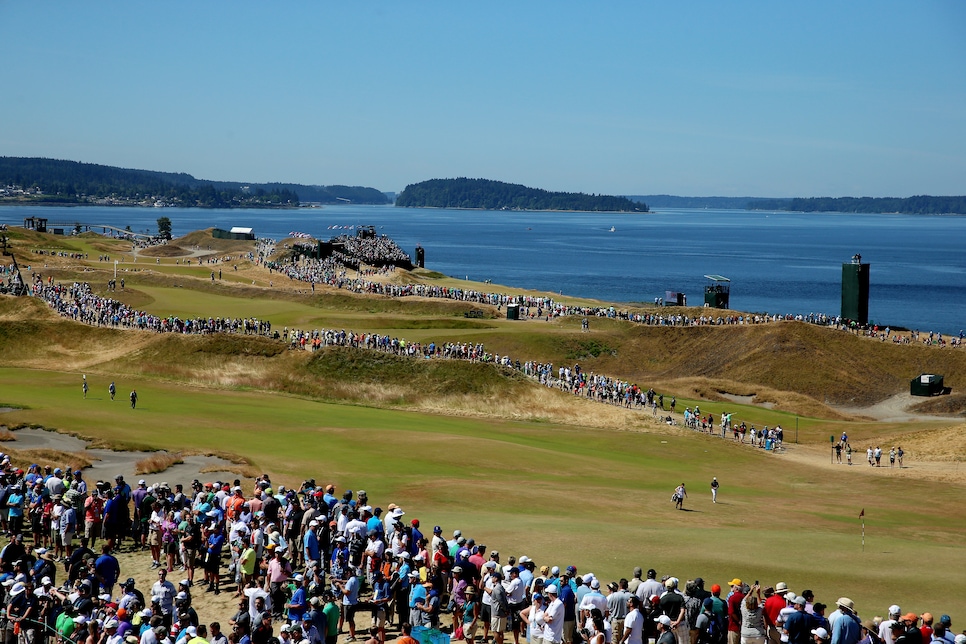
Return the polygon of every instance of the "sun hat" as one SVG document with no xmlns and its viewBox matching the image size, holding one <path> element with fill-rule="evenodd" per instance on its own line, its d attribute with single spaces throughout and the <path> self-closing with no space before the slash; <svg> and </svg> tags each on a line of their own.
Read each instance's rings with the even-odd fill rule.
<svg viewBox="0 0 966 644">
<path fill-rule="evenodd" d="M 854 602 L 850 599 L 846 597 L 840 597 L 835 603 L 840 607 L 845 608 L 851 611 L 855 610 L 854 609 Z"/>
<path fill-rule="evenodd" d="M 862 622 L 861 626 L 871 632 L 877 632 L 877 627 L 872 619 L 867 619 Z"/>
<path fill-rule="evenodd" d="M 26 589 L 25 585 L 21 582 L 16 582 L 18 583 L 14 584 L 10 592 L 10 596 L 17 596 L 23 593 Z"/>
<path fill-rule="evenodd" d="M 775 587 L 774 590 L 776 594 L 783 594 L 788 592 L 788 588 L 786 582 L 778 582 Z"/>
</svg>

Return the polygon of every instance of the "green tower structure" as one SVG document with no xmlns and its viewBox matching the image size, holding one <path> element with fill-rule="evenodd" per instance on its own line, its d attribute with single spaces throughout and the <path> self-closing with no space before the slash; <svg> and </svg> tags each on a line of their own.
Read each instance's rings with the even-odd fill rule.
<svg viewBox="0 0 966 644">
<path fill-rule="evenodd" d="M 854 321 L 861 325 L 867 325 L 869 317 L 868 312 L 870 284 L 870 264 L 861 262 L 861 255 L 857 254 L 852 257 L 851 262 L 842 264 L 842 285 L 841 316 L 846 319 Z"/>
</svg>

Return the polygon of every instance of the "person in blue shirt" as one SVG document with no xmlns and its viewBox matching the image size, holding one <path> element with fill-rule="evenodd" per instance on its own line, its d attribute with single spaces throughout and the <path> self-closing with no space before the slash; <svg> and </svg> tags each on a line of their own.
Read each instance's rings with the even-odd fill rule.
<svg viewBox="0 0 966 644">
<path fill-rule="evenodd" d="M 113 595 L 113 587 L 117 581 L 120 573 L 120 567 L 118 561 L 111 553 L 111 547 L 109 543 L 102 545 L 102 554 L 96 559 L 94 569 L 101 588 L 103 592 Z"/>
<path fill-rule="evenodd" d="M 216 595 L 220 593 L 220 567 L 222 550 L 225 543 L 225 537 L 220 524 L 216 522 L 211 527 L 207 533 L 206 541 L 207 545 L 205 564 L 205 572 L 206 578 L 209 582 L 208 591 L 213 591 Z"/>
<path fill-rule="evenodd" d="M 22 484 L 16 484 L 12 489 L 7 498 L 7 506 L 9 509 L 8 520 L 9 529 L 11 534 L 19 534 L 22 532 L 25 500 Z"/>
<path fill-rule="evenodd" d="M 836 601 L 841 613 L 839 618 L 832 623 L 831 644 L 857 644 L 861 637 L 861 622 L 854 612 L 854 604 L 849 598 L 843 597 Z"/>
<path fill-rule="evenodd" d="M 307 611 L 308 607 L 304 577 L 302 574 L 296 574 L 293 578 L 295 589 L 290 600 L 285 606 L 288 611 L 288 619 L 294 622 L 299 622 Z"/>
<path fill-rule="evenodd" d="M 388 606 L 391 599 L 391 585 L 380 570 L 373 572 L 372 625 L 378 630 L 380 642 L 385 642 L 385 629 L 388 612 Z"/>
<path fill-rule="evenodd" d="M 306 562 L 313 561 L 320 561 L 320 550 L 318 537 L 316 532 L 319 522 L 314 519 L 309 522 L 309 526 L 303 538 L 303 549 L 304 559 Z"/>
</svg>

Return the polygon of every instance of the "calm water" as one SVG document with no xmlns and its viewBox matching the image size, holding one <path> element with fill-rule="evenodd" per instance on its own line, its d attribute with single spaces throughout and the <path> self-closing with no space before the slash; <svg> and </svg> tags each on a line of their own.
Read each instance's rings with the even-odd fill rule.
<svg viewBox="0 0 966 644">
<path fill-rule="evenodd" d="M 747 211 L 669 210 L 643 215 L 583 213 L 520 213 L 430 210 L 350 205 L 290 211 L 121 208 L 89 207 L 80 208 L 0 207 L 0 221 L 19 225 L 26 216 L 46 216 L 54 223 L 130 225 L 134 231 L 156 231 L 156 219 L 163 214 L 171 219 L 175 236 L 206 227 L 251 226 L 259 237 L 283 238 L 295 230 L 326 239 L 342 231 L 328 230 L 328 226 L 375 225 L 412 255 L 418 243 L 426 249 L 427 268 L 454 276 L 627 303 L 654 300 L 668 290 L 684 291 L 692 305 L 703 301 L 704 274 L 721 274 L 732 279 L 731 304 L 733 309 L 774 313 L 840 313 L 841 265 L 858 252 L 871 266 L 870 319 L 885 324 L 957 334 L 966 324 L 966 216 L 935 216 L 772 213 Z"/>
</svg>

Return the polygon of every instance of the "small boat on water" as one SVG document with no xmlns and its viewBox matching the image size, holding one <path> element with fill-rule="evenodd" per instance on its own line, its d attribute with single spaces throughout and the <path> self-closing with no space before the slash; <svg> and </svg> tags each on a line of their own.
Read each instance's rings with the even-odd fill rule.
<svg viewBox="0 0 966 644">
<path fill-rule="evenodd" d="M 616 232 L 616 228 L 613 226 L 612 225 L 608 232 Z"/>
</svg>

